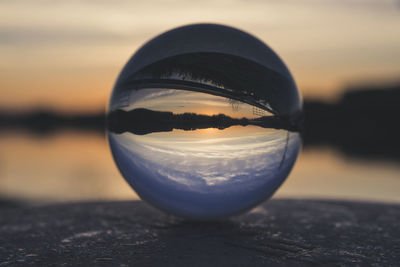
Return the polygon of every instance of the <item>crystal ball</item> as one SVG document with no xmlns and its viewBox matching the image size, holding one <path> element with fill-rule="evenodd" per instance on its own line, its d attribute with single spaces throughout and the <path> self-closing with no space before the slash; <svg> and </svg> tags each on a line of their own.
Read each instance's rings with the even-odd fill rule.
<svg viewBox="0 0 400 267">
<path fill-rule="evenodd" d="M 141 198 L 159 209 L 180 216 L 196 219 L 212 219 L 236 214 L 247 210 L 270 197 L 285 180 L 294 164 L 301 146 L 300 130 L 301 126 L 302 103 L 295 83 L 288 69 L 274 51 L 254 36 L 234 28 L 212 24 L 196 24 L 173 29 L 150 40 L 135 53 L 122 70 L 113 89 L 107 113 L 107 134 L 113 157 L 122 175 Z"/>
</svg>

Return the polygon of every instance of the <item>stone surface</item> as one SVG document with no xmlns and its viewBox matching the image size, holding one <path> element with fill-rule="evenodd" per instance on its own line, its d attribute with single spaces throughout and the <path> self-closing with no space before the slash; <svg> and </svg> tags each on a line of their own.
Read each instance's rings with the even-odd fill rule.
<svg viewBox="0 0 400 267">
<path fill-rule="evenodd" d="M 359 265 L 394 266 L 400 263 L 400 205 L 391 205 L 368 203 L 307 200 L 292 200 L 279 199 L 268 201 L 246 214 L 224 220 L 211 222 L 193 222 L 170 216 L 160 212 L 140 201 L 81 203 L 46 206 L 22 206 L 0 205 L 0 266 L 134 266 L 248 266 L 283 265 Z"/>
</svg>

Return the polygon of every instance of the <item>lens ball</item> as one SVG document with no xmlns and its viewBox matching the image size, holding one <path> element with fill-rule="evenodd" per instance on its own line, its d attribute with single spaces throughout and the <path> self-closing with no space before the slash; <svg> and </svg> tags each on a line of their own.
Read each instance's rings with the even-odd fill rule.
<svg viewBox="0 0 400 267">
<path fill-rule="evenodd" d="M 107 117 L 108 139 L 114 159 L 122 175 L 142 199 L 163 210 L 176 215 L 197 219 L 211 219 L 235 214 L 248 210 L 272 195 L 285 180 L 294 164 L 301 146 L 300 134 L 302 106 L 297 88 L 290 73 L 280 58 L 271 49 L 258 39 L 242 31 L 230 27 L 210 24 L 198 24 L 177 28 L 155 37 L 139 49 L 128 62 L 119 75 L 111 96 Z"/>
</svg>

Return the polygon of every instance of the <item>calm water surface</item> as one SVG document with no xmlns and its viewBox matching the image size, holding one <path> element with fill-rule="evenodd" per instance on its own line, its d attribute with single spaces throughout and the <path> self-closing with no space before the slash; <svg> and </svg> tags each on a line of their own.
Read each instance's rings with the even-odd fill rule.
<svg viewBox="0 0 400 267">
<path fill-rule="evenodd" d="M 107 142 L 105 137 L 98 134 L 75 132 L 62 132 L 44 137 L 39 137 L 21 133 L 4 133 L 0 134 L 0 199 L 8 199 L 25 200 L 33 202 L 53 202 L 95 200 L 114 200 L 139 199 L 119 173 L 112 159 Z M 346 157 L 328 148 L 325 149 L 311 150 L 302 151 L 291 174 L 273 197 L 312 198 L 342 198 L 360 200 L 395 202 L 400 202 L 400 167 L 398 162 L 387 162 L 365 161 Z"/>
</svg>

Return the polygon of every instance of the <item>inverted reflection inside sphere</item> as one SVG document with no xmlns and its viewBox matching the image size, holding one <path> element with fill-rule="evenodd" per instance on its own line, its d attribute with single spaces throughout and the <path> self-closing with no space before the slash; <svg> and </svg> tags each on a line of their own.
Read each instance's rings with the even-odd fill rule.
<svg viewBox="0 0 400 267">
<path fill-rule="evenodd" d="M 288 175 L 296 159 L 301 143 L 299 132 L 301 113 L 301 105 L 297 89 L 289 72 L 283 63 L 273 51 L 257 39 L 239 30 L 219 25 L 202 24 L 182 27 L 163 34 L 150 41 L 137 52 L 122 70 L 112 94 L 108 114 L 108 138 L 115 161 L 124 177 L 142 199 L 164 210 L 177 215 L 204 219 L 225 216 L 247 210 L 272 195 Z"/>
</svg>

